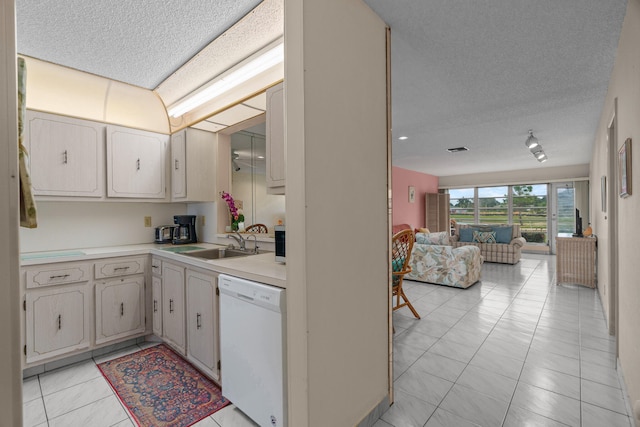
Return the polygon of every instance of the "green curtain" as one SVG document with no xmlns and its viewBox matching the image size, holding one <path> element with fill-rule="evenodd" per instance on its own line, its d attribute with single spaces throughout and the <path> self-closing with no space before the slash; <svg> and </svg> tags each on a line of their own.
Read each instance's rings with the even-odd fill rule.
<svg viewBox="0 0 640 427">
<path fill-rule="evenodd" d="M 26 112 L 26 66 L 23 58 L 18 58 L 18 130 L 20 189 L 20 226 L 28 228 L 37 228 L 37 223 L 36 206 L 32 191 L 31 180 L 28 167 L 28 153 L 23 144 L 24 140 L 24 124 Z"/>
</svg>

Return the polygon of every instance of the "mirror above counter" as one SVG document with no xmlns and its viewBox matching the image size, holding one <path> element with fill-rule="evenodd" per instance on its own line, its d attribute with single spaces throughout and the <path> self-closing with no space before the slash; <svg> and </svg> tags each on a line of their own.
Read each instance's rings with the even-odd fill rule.
<svg viewBox="0 0 640 427">
<path fill-rule="evenodd" d="M 284 222 L 285 214 L 285 195 L 275 195 L 267 193 L 266 172 L 266 155 L 265 122 L 235 133 L 231 135 L 231 155 L 232 175 L 231 192 L 239 209 L 241 209 L 245 219 L 244 223 L 247 227 L 253 224 L 264 224 L 268 229 L 267 235 L 273 235 L 273 225 Z"/>
</svg>

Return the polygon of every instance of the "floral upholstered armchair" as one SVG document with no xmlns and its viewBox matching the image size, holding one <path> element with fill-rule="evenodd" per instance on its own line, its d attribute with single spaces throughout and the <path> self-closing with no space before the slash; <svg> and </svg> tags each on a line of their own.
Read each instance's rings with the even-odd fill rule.
<svg viewBox="0 0 640 427">
<path fill-rule="evenodd" d="M 478 247 L 472 246 L 465 246 L 458 248 L 449 247 L 449 233 L 443 232 L 441 233 L 417 233 L 409 264 L 411 272 L 406 275 L 405 279 L 425 282 L 461 288 L 467 288 L 480 279 L 483 260 Z"/>
</svg>

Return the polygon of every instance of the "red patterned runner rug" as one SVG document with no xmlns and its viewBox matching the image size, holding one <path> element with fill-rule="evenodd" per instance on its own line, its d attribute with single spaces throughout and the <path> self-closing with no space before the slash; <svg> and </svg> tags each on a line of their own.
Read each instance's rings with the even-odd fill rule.
<svg viewBox="0 0 640 427">
<path fill-rule="evenodd" d="M 188 427 L 228 405 L 229 401 L 222 397 L 220 388 L 191 365 L 163 344 L 162 344 L 97 365 L 100 370 L 138 425 L 142 427 Z"/>
</svg>

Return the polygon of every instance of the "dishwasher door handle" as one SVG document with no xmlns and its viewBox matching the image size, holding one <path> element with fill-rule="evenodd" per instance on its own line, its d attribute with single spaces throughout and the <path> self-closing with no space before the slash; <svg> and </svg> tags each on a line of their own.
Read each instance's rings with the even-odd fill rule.
<svg viewBox="0 0 640 427">
<path fill-rule="evenodd" d="M 249 301 L 254 301 L 254 298 L 243 294 L 238 293 L 236 294 L 238 298 L 243 299 Z"/>
</svg>

